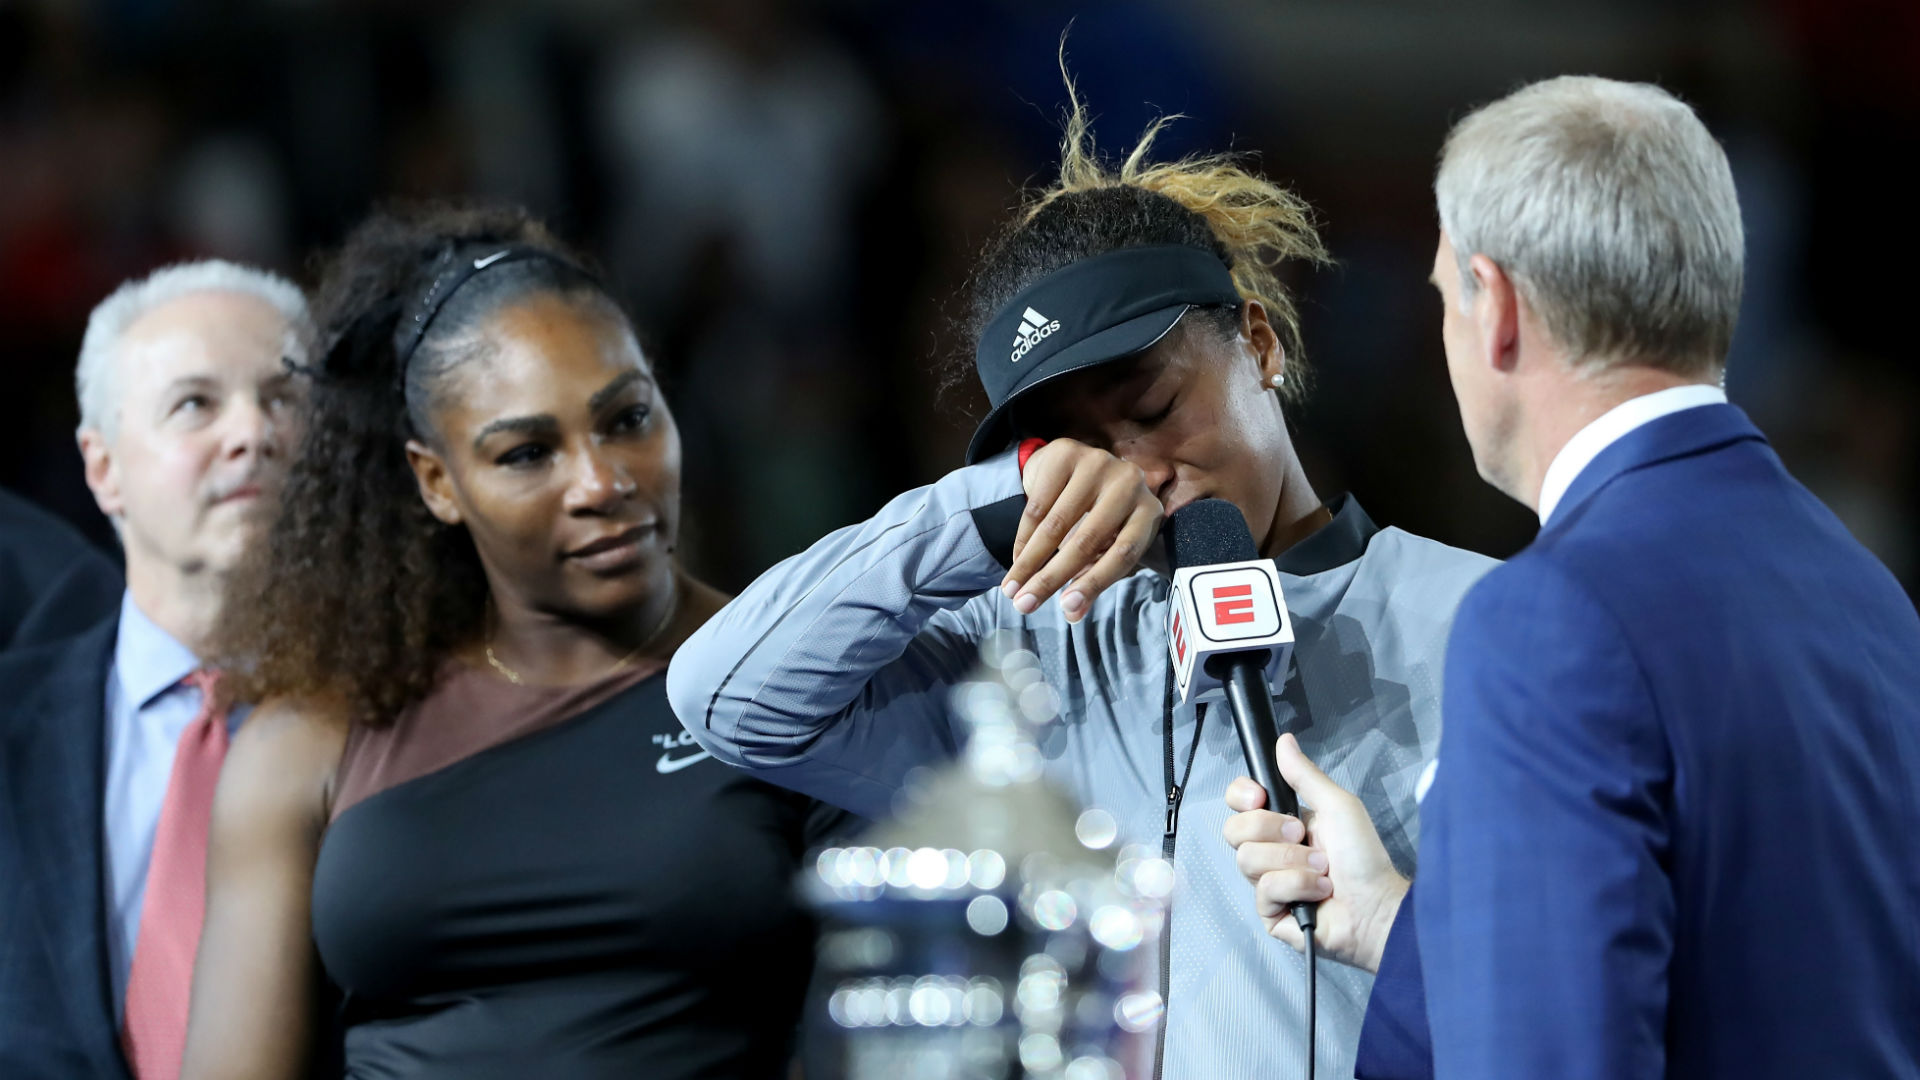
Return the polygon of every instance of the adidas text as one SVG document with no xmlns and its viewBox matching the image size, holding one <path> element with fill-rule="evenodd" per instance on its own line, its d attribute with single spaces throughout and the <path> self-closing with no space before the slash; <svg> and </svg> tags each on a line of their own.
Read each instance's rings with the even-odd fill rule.
<svg viewBox="0 0 1920 1080">
<path fill-rule="evenodd" d="M 1017 363 L 1038 344 L 1053 333 L 1059 330 L 1061 325 L 1058 320 L 1049 320 L 1031 308 L 1027 308 L 1016 334 L 1015 345 L 1010 358 L 1011 362 Z"/>
</svg>

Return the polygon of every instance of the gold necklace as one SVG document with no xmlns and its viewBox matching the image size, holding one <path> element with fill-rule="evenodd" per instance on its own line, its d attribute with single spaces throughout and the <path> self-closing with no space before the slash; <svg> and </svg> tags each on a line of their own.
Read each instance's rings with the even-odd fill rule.
<svg viewBox="0 0 1920 1080">
<path fill-rule="evenodd" d="M 661 620 L 637 647 L 614 663 L 601 677 L 606 677 L 623 669 L 664 632 L 677 610 L 677 586 L 670 583 L 670 594 L 667 608 Z M 497 658 L 490 640 L 484 647 L 485 656 L 489 664 L 513 685 L 525 685 L 520 675 Z"/>
</svg>

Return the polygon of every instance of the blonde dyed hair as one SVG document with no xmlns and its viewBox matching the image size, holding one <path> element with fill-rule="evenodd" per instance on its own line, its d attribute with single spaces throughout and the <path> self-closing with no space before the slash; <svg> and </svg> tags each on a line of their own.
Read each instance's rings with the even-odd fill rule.
<svg viewBox="0 0 1920 1080">
<path fill-rule="evenodd" d="M 1135 189 L 1164 197 L 1204 221 L 1217 253 L 1227 264 L 1241 298 L 1260 302 L 1286 353 L 1289 377 L 1281 392 L 1291 400 L 1304 392 L 1307 381 L 1297 304 L 1279 275 L 1283 264 L 1296 261 L 1320 266 L 1332 261 L 1319 236 L 1312 207 L 1297 194 L 1250 169 L 1245 156 L 1223 153 L 1194 155 L 1156 163 L 1149 158 L 1157 137 L 1181 115 L 1162 116 L 1151 123 L 1117 168 L 1099 154 L 1092 132 L 1089 114 L 1062 59 L 1069 104 L 1061 145 L 1061 165 L 1055 184 L 1027 195 L 1006 234 L 989 250 L 989 261 L 1050 213 L 1074 213 L 1079 197 L 1114 189 Z"/>
</svg>

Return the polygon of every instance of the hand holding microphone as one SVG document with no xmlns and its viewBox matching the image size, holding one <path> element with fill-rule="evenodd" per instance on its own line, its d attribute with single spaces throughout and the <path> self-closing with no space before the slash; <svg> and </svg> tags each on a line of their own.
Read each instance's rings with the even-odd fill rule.
<svg viewBox="0 0 1920 1080">
<path fill-rule="evenodd" d="M 1234 813 L 1222 831 L 1228 843 L 1235 848 L 1238 868 L 1256 888 L 1256 907 L 1270 934 L 1299 950 L 1305 947 L 1302 934 L 1288 913 L 1294 902 L 1318 901 L 1315 946 L 1325 955 L 1370 972 L 1377 970 L 1389 931 L 1411 885 L 1394 867 L 1362 802 L 1328 778 L 1303 753 L 1290 733 L 1277 740 L 1276 759 L 1281 775 L 1312 807 L 1303 818 L 1267 811 L 1265 795 L 1253 781 L 1242 777 L 1229 787 L 1225 799 Z"/>
</svg>

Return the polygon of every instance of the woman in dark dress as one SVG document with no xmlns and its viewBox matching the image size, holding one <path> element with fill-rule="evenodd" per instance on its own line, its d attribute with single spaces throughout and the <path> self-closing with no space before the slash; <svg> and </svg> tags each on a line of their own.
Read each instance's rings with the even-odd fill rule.
<svg viewBox="0 0 1920 1080">
<path fill-rule="evenodd" d="M 665 702 L 663 670 L 674 649 L 725 601 L 676 566 L 681 442 L 627 318 L 584 264 L 518 211 L 437 210 L 376 216 L 354 232 L 327 267 L 314 310 L 323 338 L 312 380 L 308 428 L 268 538 L 236 583 L 223 654 L 244 700 L 260 701 L 229 750 L 213 816 L 206 921 L 198 957 L 184 1077 L 301 1077 L 316 1058 L 323 981 L 339 986 L 348 1077 L 773 1077 L 786 1071 L 812 956 L 812 927 L 790 898 L 800 858 L 839 824 L 839 813 L 715 763 L 684 734 Z"/>
</svg>

